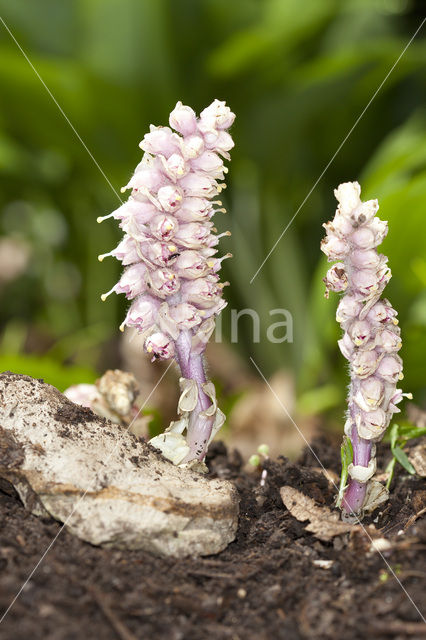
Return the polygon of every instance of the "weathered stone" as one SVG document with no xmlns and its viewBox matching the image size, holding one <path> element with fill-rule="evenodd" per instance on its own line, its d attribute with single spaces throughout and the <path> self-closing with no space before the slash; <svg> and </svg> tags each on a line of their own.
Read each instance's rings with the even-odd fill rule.
<svg viewBox="0 0 426 640">
<path fill-rule="evenodd" d="M 37 515 L 50 515 L 64 523 L 71 532 L 91 544 L 145 550 L 158 554 L 177 557 L 214 554 L 225 548 L 235 538 L 238 516 L 238 499 L 235 487 L 227 481 L 212 480 L 190 470 L 177 468 L 146 443 L 141 441 L 121 427 L 95 415 L 92 411 L 74 404 L 52 386 L 31 378 L 7 372 L 0 375 L 0 476 L 13 484 L 26 507 Z"/>
</svg>

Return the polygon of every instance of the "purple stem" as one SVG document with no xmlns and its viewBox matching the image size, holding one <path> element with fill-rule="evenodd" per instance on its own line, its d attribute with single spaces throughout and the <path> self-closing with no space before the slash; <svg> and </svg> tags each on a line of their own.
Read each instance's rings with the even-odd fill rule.
<svg viewBox="0 0 426 640">
<path fill-rule="evenodd" d="M 366 491 L 368 483 L 362 483 L 350 478 L 342 503 L 342 508 L 347 514 L 358 515 L 361 511 L 365 498 Z M 353 424 L 351 432 L 351 439 L 353 450 L 353 464 L 367 467 L 370 460 L 372 445 L 370 441 L 363 439 L 358 436 L 357 429 Z"/>
<path fill-rule="evenodd" d="M 192 379 L 197 382 L 198 390 L 198 399 L 197 404 L 190 416 L 187 432 L 187 443 L 190 447 L 190 451 L 184 461 L 185 462 L 194 459 L 203 460 L 207 451 L 207 445 L 211 434 L 214 421 L 214 416 L 210 417 L 202 416 L 199 414 L 209 408 L 212 404 L 210 399 L 204 391 L 202 385 L 207 381 L 204 368 L 203 359 L 203 354 L 192 354 L 191 349 L 192 332 L 188 331 L 182 331 L 176 341 L 176 359 L 180 368 L 183 377 L 187 379 Z"/>
</svg>

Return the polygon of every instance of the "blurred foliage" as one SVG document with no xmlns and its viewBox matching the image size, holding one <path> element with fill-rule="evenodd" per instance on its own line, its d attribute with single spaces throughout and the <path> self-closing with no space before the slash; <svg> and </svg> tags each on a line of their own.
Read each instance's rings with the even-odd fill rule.
<svg viewBox="0 0 426 640">
<path fill-rule="evenodd" d="M 14 0 L 0 0 L 0 14 L 78 133 L 73 130 L 4 26 L 0 24 L 0 79 L 3 91 L 0 112 L 0 231 L 3 237 L 24 243 L 30 253 L 28 266 L 18 278 L 1 284 L 2 366 L 43 377 L 62 389 L 71 382 L 94 380 L 99 370 L 118 364 L 114 344 L 126 301 L 112 297 L 103 305 L 98 297 L 115 282 L 120 268 L 113 260 L 99 264 L 96 257 L 116 244 L 121 235 L 114 221 L 97 226 L 96 219 L 119 205 L 119 190 L 140 159 L 139 143 L 150 123 L 163 124 L 178 98 L 199 111 L 216 97 L 226 100 L 238 116 L 232 132 L 236 142 L 225 199 L 230 214 L 217 220 L 219 229 L 232 228 L 233 238 L 222 242 L 223 253 L 231 249 L 235 257 L 224 265 L 229 307 L 224 313 L 223 332 L 229 335 L 230 309 L 254 308 L 262 318 L 261 343 L 253 343 L 250 319 L 241 320 L 237 347 L 246 359 L 251 355 L 267 376 L 281 366 L 296 372 L 302 412 L 342 409 L 346 382 L 345 364 L 336 347 L 339 330 L 334 318 L 337 297 L 324 301 L 322 278 L 327 267 L 318 250 L 324 222 L 334 216 L 333 188 L 343 181 L 359 179 L 366 197 L 379 197 L 382 217 L 390 222 L 390 233 L 383 246 L 394 275 L 386 293 L 399 312 L 404 341 L 406 388 L 414 392 L 416 400 L 426 402 L 424 363 L 426 356 L 426 218 L 423 209 L 426 198 L 426 131 L 424 60 L 426 45 L 420 33 L 397 64 L 361 120 L 308 198 L 308 194 L 421 22 L 421 4 L 404 0 L 304 0 L 197 0 Z M 266 340 L 270 309 L 288 308 L 294 319 L 294 343 L 275 345 Z M 250 280 L 303 201 L 302 208 L 251 285 Z"/>
</svg>

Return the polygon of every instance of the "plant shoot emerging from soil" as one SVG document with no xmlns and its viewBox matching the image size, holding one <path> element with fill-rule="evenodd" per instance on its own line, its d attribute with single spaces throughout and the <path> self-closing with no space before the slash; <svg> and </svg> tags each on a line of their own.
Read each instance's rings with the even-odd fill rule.
<svg viewBox="0 0 426 640">
<path fill-rule="evenodd" d="M 155 360 L 175 359 L 181 371 L 181 395 L 178 406 L 180 419 L 170 425 L 166 432 L 151 441 L 176 464 L 204 460 L 209 443 L 224 421 L 224 415 L 217 407 L 214 385 L 207 380 L 203 360 L 204 351 L 215 326 L 215 318 L 226 304 L 222 297 L 222 290 L 226 283 L 220 283 L 218 274 L 223 258 L 216 258 L 218 239 L 231 233 L 217 234 L 211 219 L 216 211 L 224 211 L 221 201 L 214 199 L 225 186 L 222 181 L 227 170 L 221 157 L 230 160 L 229 151 L 235 145 L 227 130 L 236 118 L 225 103 L 216 100 L 197 118 L 192 109 L 178 102 L 169 119 L 170 128 L 152 126 L 140 144 L 144 154 L 127 186 L 121 190 L 131 189 L 130 198 L 109 216 L 119 220 L 125 236 L 116 249 L 100 257 L 114 256 L 126 267 L 120 280 L 109 293 L 124 293 L 132 302 L 122 326 L 135 327 L 145 338 L 144 349 Z"/>
<path fill-rule="evenodd" d="M 324 280 L 326 285 L 326 298 L 330 290 L 344 293 L 337 309 L 336 318 L 345 333 L 338 344 L 342 353 L 349 362 L 350 380 L 347 417 L 345 425 L 346 439 L 342 451 L 342 480 L 337 502 L 346 517 L 362 517 L 363 512 L 370 510 L 386 499 L 387 493 L 384 487 L 372 479 L 376 470 L 376 442 L 381 440 L 394 413 L 399 411 L 396 405 L 401 401 L 404 395 L 397 385 L 402 378 L 402 361 L 398 354 L 401 345 L 400 330 L 398 326 L 397 314 L 387 299 L 380 297 L 391 276 L 386 257 L 375 250 L 387 235 L 388 224 L 377 217 L 378 204 L 377 200 L 362 202 L 360 198 L 360 185 L 356 182 L 342 184 L 334 191 L 339 204 L 333 221 L 324 224 L 327 234 L 321 245 L 322 250 L 327 256 L 329 261 L 339 261 L 330 268 Z"/>
</svg>

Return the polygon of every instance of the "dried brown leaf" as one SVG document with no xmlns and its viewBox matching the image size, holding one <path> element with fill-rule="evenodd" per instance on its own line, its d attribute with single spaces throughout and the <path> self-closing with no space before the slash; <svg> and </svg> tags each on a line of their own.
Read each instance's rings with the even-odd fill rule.
<svg viewBox="0 0 426 640">
<path fill-rule="evenodd" d="M 319 539 L 326 542 L 331 540 L 334 537 L 348 532 L 353 529 L 353 525 L 341 521 L 338 513 L 332 511 L 327 507 L 320 507 L 315 504 L 315 501 L 290 486 L 285 486 L 280 489 L 281 497 L 285 506 L 296 519 L 302 522 L 309 521 L 306 530 L 312 533 Z"/>
</svg>

